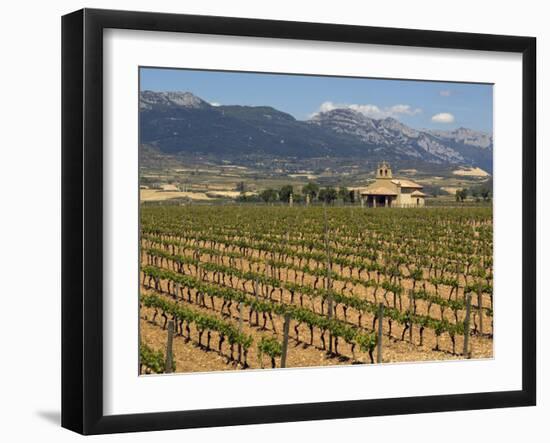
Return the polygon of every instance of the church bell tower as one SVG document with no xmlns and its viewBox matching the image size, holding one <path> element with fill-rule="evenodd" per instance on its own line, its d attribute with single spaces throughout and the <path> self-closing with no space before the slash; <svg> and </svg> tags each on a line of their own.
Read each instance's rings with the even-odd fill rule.
<svg viewBox="0 0 550 443">
<path fill-rule="evenodd" d="M 382 162 L 378 164 L 376 178 L 379 179 L 392 179 L 392 173 L 391 168 L 388 162 L 384 161 L 382 161 Z"/>
</svg>

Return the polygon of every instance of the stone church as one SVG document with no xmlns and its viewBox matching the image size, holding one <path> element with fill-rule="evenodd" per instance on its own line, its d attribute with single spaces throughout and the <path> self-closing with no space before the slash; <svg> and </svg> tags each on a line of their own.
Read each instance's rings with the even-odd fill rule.
<svg viewBox="0 0 550 443">
<path fill-rule="evenodd" d="M 423 186 L 411 180 L 405 179 L 393 178 L 390 164 L 384 161 L 378 165 L 375 182 L 366 187 L 356 189 L 360 197 L 362 206 L 373 207 L 397 207 L 401 208 L 412 207 L 423 207 L 425 204 L 425 196 L 427 195 L 422 192 Z"/>
</svg>

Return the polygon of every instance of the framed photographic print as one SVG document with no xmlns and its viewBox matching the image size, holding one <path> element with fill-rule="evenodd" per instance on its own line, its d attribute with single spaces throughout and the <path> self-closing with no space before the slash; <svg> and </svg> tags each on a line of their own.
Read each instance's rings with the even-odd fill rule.
<svg viewBox="0 0 550 443">
<path fill-rule="evenodd" d="M 536 398 L 535 77 L 535 38 L 231 18 L 85 9 L 62 17 L 63 186 L 62 426 L 84 434 L 124 432 L 535 405 Z"/>
</svg>

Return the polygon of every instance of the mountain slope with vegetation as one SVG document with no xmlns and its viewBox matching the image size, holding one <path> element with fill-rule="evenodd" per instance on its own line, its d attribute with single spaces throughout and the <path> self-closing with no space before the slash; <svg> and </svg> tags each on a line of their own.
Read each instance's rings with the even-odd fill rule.
<svg viewBox="0 0 550 443">
<path fill-rule="evenodd" d="M 435 131 L 414 129 L 393 118 L 373 119 L 357 111 L 349 109 L 337 109 L 317 114 L 307 121 L 296 120 L 293 116 L 268 106 L 214 106 L 188 92 L 161 92 L 143 91 L 140 95 L 140 127 L 141 143 L 155 146 L 161 152 L 170 154 L 187 153 L 210 155 L 222 155 L 234 158 L 252 155 L 300 159 L 315 158 L 360 158 L 375 162 L 383 159 L 398 164 L 408 164 L 474 166 L 492 172 L 493 141 L 491 135 L 463 128 L 452 131 Z"/>
</svg>

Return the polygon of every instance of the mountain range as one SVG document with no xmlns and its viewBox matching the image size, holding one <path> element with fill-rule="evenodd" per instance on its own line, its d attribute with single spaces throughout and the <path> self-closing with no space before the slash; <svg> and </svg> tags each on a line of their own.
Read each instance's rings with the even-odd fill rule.
<svg viewBox="0 0 550 443">
<path fill-rule="evenodd" d="M 316 114 L 308 120 L 301 121 L 288 114 L 268 106 L 242 106 L 236 105 L 214 106 L 189 92 L 164 92 L 142 91 L 140 95 L 140 143 L 156 147 L 161 153 L 174 154 L 199 154 L 236 158 L 252 155 L 302 159 L 330 157 L 368 160 L 374 162 L 385 160 L 402 165 L 423 165 L 474 166 L 492 172 L 493 140 L 491 134 L 464 128 L 448 131 L 420 129 L 414 129 L 393 118 L 374 119 L 352 109 L 340 108 Z"/>
</svg>

